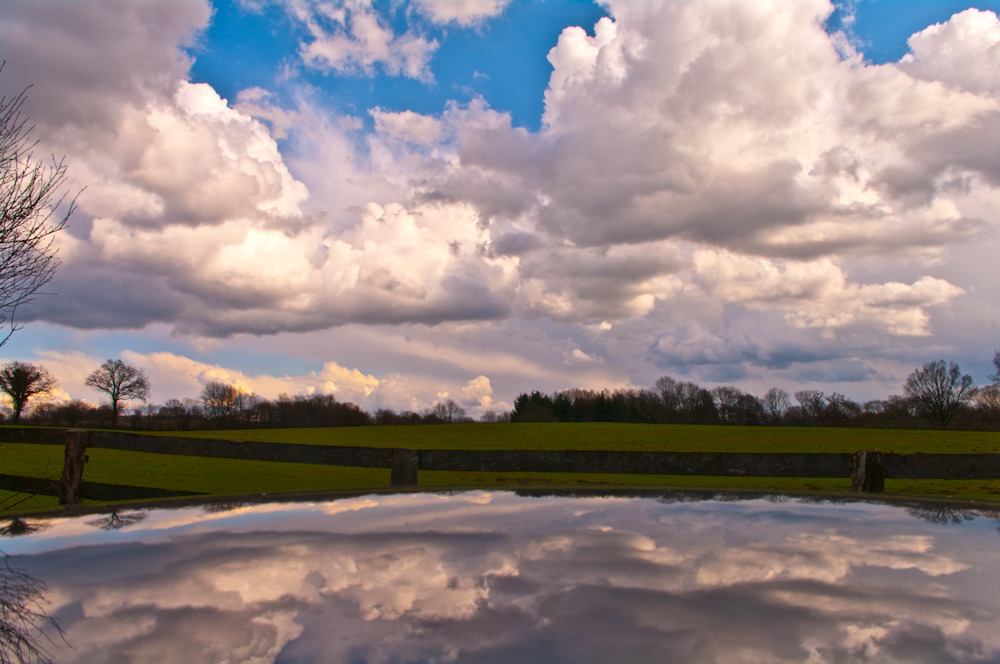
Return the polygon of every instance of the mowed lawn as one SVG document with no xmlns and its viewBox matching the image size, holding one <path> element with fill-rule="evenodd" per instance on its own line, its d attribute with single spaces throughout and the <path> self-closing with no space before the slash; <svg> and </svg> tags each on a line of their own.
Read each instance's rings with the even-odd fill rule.
<svg viewBox="0 0 1000 664">
<path fill-rule="evenodd" d="M 653 425 L 610 423 L 529 423 L 521 424 L 477 424 L 180 432 L 154 432 L 158 435 L 290 443 L 430 449 L 668 451 L 695 452 L 849 452 L 872 448 L 898 453 L 1000 453 L 1000 432 L 971 432 L 781 427 L 735 427 L 696 425 Z M 217 495 L 388 487 L 389 470 L 198 458 L 92 449 L 85 476 L 89 481 L 199 492 Z M 452 472 L 421 471 L 419 484 L 430 487 L 463 486 L 514 487 L 528 485 L 573 486 L 619 485 L 848 491 L 850 479 L 719 477 L 589 474 Z M 61 475 L 63 450 L 58 446 L 7 444 L 0 445 L 0 473 L 56 479 Z M 887 480 L 887 492 L 1000 500 L 1000 481 L 929 481 Z M 18 508 L 47 506 L 57 499 L 38 496 Z M 0 492 L 0 502 L 10 498 Z"/>
<path fill-rule="evenodd" d="M 688 452 L 849 452 L 873 448 L 887 452 L 906 453 L 1000 453 L 1000 433 L 987 432 L 863 429 L 804 427 L 756 427 L 606 423 L 525 423 L 521 424 L 475 424 L 210 431 L 188 432 L 159 432 L 155 435 L 327 445 L 390 447 L 425 449 L 665 451 Z"/>
</svg>

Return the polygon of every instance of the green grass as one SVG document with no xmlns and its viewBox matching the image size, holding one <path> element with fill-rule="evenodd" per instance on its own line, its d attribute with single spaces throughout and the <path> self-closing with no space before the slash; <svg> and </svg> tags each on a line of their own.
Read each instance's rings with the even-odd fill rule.
<svg viewBox="0 0 1000 664">
<path fill-rule="evenodd" d="M 47 496 L 35 496 L 16 493 L 0 490 L 0 511 L 15 510 L 52 509 L 58 507 L 58 498 Z"/>
<path fill-rule="evenodd" d="M 527 423 L 523 424 L 477 424 L 247 430 L 184 432 L 158 432 L 158 435 L 182 435 L 191 437 L 325 445 L 400 447 L 415 449 L 558 450 L 660 451 L 693 452 L 850 452 L 873 448 L 887 452 L 908 453 L 1000 453 L 1000 433 L 992 432 L 786 427 L 739 427 L 700 425 L 660 425 L 609 423 Z"/>
<path fill-rule="evenodd" d="M 896 453 L 1000 453 L 1000 433 L 826 428 L 690 426 L 605 423 L 540 423 L 536 424 L 487 424 L 186 432 L 159 432 L 165 435 L 291 443 L 432 449 L 510 449 L 716 452 L 851 452 L 872 447 Z M 389 470 L 201 458 L 92 449 L 85 476 L 89 481 L 226 495 L 230 494 L 388 487 Z M 424 471 L 419 474 L 421 487 L 480 486 L 510 488 L 527 485 L 578 486 L 616 485 L 848 491 L 849 479 L 716 477 L 548 473 L 500 473 Z M 55 479 L 61 474 L 63 450 L 58 446 L 7 444 L 0 445 L 0 473 Z M 1000 481 L 943 481 L 887 480 L 887 492 L 988 500 L 1000 500 Z M 18 508 L 54 506 L 57 499 L 37 496 Z M 4 492 L 0 492 L 0 505 L 6 504 Z"/>
<path fill-rule="evenodd" d="M 389 469 L 378 469 L 189 457 L 91 448 L 84 479 L 98 483 L 121 484 L 214 494 L 258 493 L 264 492 L 326 490 L 389 486 Z M 0 447 L 0 466 L 5 474 L 54 479 L 61 477 L 63 461 L 63 448 L 51 445 L 7 444 Z"/>
</svg>

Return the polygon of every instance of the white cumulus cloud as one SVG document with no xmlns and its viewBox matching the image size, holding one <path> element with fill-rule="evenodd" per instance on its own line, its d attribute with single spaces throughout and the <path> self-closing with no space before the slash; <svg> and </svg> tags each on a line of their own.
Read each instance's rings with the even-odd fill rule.
<svg viewBox="0 0 1000 664">
<path fill-rule="evenodd" d="M 373 75 L 377 66 L 388 75 L 430 80 L 429 61 L 439 44 L 434 40 L 429 40 L 412 32 L 396 34 L 390 24 L 377 11 L 370 0 L 325 1 L 321 0 L 284 0 L 290 13 L 305 26 L 311 37 L 300 44 L 300 54 L 306 66 L 346 74 Z"/>
<path fill-rule="evenodd" d="M 510 2 L 510 0 L 415 0 L 415 4 L 419 12 L 430 19 L 435 23 L 442 24 L 454 23 L 464 27 L 480 24 L 486 20 L 501 14 Z"/>
</svg>

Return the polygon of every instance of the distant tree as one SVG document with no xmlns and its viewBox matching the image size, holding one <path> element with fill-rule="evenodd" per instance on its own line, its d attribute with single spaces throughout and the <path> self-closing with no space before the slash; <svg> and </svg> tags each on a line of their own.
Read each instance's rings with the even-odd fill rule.
<svg viewBox="0 0 1000 664">
<path fill-rule="evenodd" d="M 81 400 L 73 400 L 64 403 L 55 408 L 52 413 L 53 420 L 53 424 L 58 425 L 64 424 L 71 428 L 75 427 L 85 419 L 94 409 L 91 405 Z"/>
<path fill-rule="evenodd" d="M 569 422 L 577 420 L 574 404 L 573 393 L 566 391 L 555 393 L 552 397 L 552 411 L 556 419 L 560 421 Z"/>
<path fill-rule="evenodd" d="M 200 414 L 200 402 L 190 398 L 185 399 L 185 402 L 175 398 L 167 400 L 165 404 L 159 408 L 157 415 L 160 419 L 169 422 L 168 427 L 183 430 L 189 430 L 192 416 Z M 198 411 L 192 413 L 192 407 Z"/>
<path fill-rule="evenodd" d="M 654 390 L 659 396 L 663 407 L 668 416 L 676 410 L 677 406 L 676 389 L 677 381 L 670 376 L 663 376 L 654 381 Z"/>
<path fill-rule="evenodd" d="M 465 422 L 470 420 L 465 409 L 452 399 L 448 398 L 445 402 L 447 416 L 447 420 L 452 423 L 456 423 Z"/>
<path fill-rule="evenodd" d="M 182 404 L 184 408 L 189 415 L 197 417 L 203 415 L 202 402 L 198 399 L 188 397 L 184 397 Z"/>
<path fill-rule="evenodd" d="M 659 394 L 655 390 L 641 389 L 636 390 L 629 390 L 630 400 L 631 421 L 642 422 L 652 422 L 663 421 L 663 410 Z"/>
<path fill-rule="evenodd" d="M 445 423 L 458 423 L 468 420 L 465 409 L 452 399 L 449 398 L 443 401 L 435 403 L 428 411 L 428 415 L 436 418 Z"/>
<path fill-rule="evenodd" d="M 206 415 L 213 419 L 229 418 L 239 412 L 242 398 L 245 392 L 235 386 L 219 381 L 211 381 L 206 383 L 202 391 L 201 398 L 205 408 Z"/>
<path fill-rule="evenodd" d="M 676 414 L 679 420 L 684 423 L 692 423 L 699 422 L 706 423 L 716 421 L 718 416 L 711 393 L 693 382 L 678 382 L 674 391 L 676 402 Z"/>
<path fill-rule="evenodd" d="M 420 423 L 420 415 L 412 411 L 408 411 L 397 414 L 393 410 L 385 408 L 380 408 L 374 412 L 372 418 L 375 424 L 380 425 L 412 425 Z"/>
<path fill-rule="evenodd" d="M 28 401 L 37 396 L 48 395 L 56 385 L 56 381 L 43 366 L 14 361 L 0 366 L 0 391 L 8 395 L 12 401 L 13 411 L 12 419 L 14 423 L 18 423 L 22 412 Z"/>
<path fill-rule="evenodd" d="M 628 414 L 628 396 L 616 390 L 613 394 L 605 389 L 598 393 L 594 404 L 595 418 L 596 421 L 614 422 L 626 421 Z"/>
<path fill-rule="evenodd" d="M 417 425 L 421 423 L 421 418 L 420 414 L 413 411 L 404 411 L 398 414 L 390 409 L 379 409 L 375 415 L 375 423 L 389 425 Z"/>
<path fill-rule="evenodd" d="M 920 369 L 915 370 L 907 379 L 904 385 L 904 393 L 915 403 L 920 414 L 935 423 L 945 427 L 954 416 L 974 395 L 974 388 L 971 376 L 962 374 L 958 365 L 952 361 L 945 365 L 944 359 L 927 363 Z"/>
<path fill-rule="evenodd" d="M 900 395 L 891 395 L 881 402 L 883 415 L 887 420 L 895 422 L 903 421 L 917 417 L 917 411 L 914 400 L 908 397 Z"/>
<path fill-rule="evenodd" d="M 514 412 L 512 416 L 512 421 L 519 422 L 547 422 L 556 421 L 553 406 L 553 400 L 547 395 L 537 391 L 533 391 L 529 394 L 523 393 L 517 396 L 514 401 Z"/>
<path fill-rule="evenodd" d="M 733 386 L 720 386 L 711 390 L 711 394 L 719 417 L 723 424 L 735 424 L 738 420 L 738 406 L 742 392 L 737 388 Z"/>
<path fill-rule="evenodd" d="M 775 387 L 771 387 L 763 397 L 762 402 L 766 415 L 772 423 L 776 423 L 780 422 L 785 412 L 790 405 L 789 393 L 782 389 Z"/>
<path fill-rule="evenodd" d="M 984 387 L 977 390 L 973 398 L 973 402 L 978 415 L 987 429 L 994 431 L 1000 431 L 1000 384 L 993 384 Z"/>
<path fill-rule="evenodd" d="M 498 423 L 498 416 L 496 412 L 492 410 L 486 410 L 480 418 L 480 421 L 484 423 Z"/>
<path fill-rule="evenodd" d="M 741 393 L 737 400 L 736 409 L 736 422 L 742 425 L 759 425 L 764 421 L 765 415 L 765 411 L 762 401 L 752 394 L 746 393 Z"/>
<path fill-rule="evenodd" d="M 125 413 L 129 415 L 129 421 L 130 427 L 134 430 L 138 430 L 142 423 L 142 419 L 144 412 L 142 405 L 137 407 L 133 408 L 131 414 Z"/>
<path fill-rule="evenodd" d="M 149 381 L 142 369 L 118 359 L 109 359 L 87 377 L 85 384 L 108 395 L 111 402 L 113 424 L 117 424 L 121 403 L 133 399 L 139 399 L 144 401 L 148 398 L 150 387 Z"/>
<path fill-rule="evenodd" d="M 823 392 L 815 390 L 802 390 L 795 392 L 795 398 L 799 402 L 803 418 L 812 420 L 815 424 L 821 422 L 826 403 L 825 396 Z"/>
<path fill-rule="evenodd" d="M 994 350 L 993 362 L 995 373 L 988 376 L 989 379 L 995 384 L 1000 384 L 1000 350 Z"/>
<path fill-rule="evenodd" d="M 163 417 L 174 418 L 180 418 L 186 411 L 185 405 L 178 399 L 174 398 L 166 401 L 166 403 L 162 406 L 161 406 L 158 414 Z"/>
<path fill-rule="evenodd" d="M 147 403 L 143 408 L 146 419 L 146 430 L 152 430 L 153 417 L 157 415 L 162 407 L 161 405 Z"/>
<path fill-rule="evenodd" d="M 874 400 L 866 401 L 863 405 L 863 412 L 867 415 L 881 415 L 884 411 L 884 401 L 876 399 Z"/>
<path fill-rule="evenodd" d="M 565 421 L 584 422 L 594 421 L 597 417 L 598 393 L 592 390 L 577 388 L 571 388 L 557 393 L 552 400 L 552 413 L 557 420 Z M 541 417 L 548 421 L 544 408 L 544 403 Z"/>
<path fill-rule="evenodd" d="M 824 426 L 836 424 L 842 424 L 859 416 L 862 411 L 862 407 L 842 394 L 838 393 L 834 393 L 826 397 L 826 403 L 821 414 L 821 421 Z"/>
</svg>

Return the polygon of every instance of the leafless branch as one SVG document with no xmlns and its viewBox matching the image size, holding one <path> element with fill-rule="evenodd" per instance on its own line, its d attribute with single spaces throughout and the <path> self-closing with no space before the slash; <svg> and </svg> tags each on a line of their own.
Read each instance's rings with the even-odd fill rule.
<svg viewBox="0 0 1000 664">
<path fill-rule="evenodd" d="M 76 196 L 66 204 L 67 192 L 60 193 L 67 179 L 65 159 L 57 159 L 53 154 L 49 166 L 36 159 L 34 152 L 38 142 L 31 138 L 32 126 L 22 111 L 30 86 L 12 98 L 0 97 L 0 330 L 6 324 L 7 332 L 0 340 L 1 347 L 18 328 L 15 317 L 17 308 L 29 302 L 52 278 L 59 263 L 54 242 L 56 234 L 64 228 L 69 217 L 76 208 Z"/>
<path fill-rule="evenodd" d="M 46 645 L 55 645 L 52 639 L 42 628 L 49 627 L 65 642 L 63 632 L 56 621 L 45 613 L 42 606 L 47 587 L 41 580 L 11 568 L 9 556 L 4 555 L 3 564 L 0 568 L 0 664 L 26 664 L 30 662 L 48 663 L 52 661 Z"/>
</svg>

